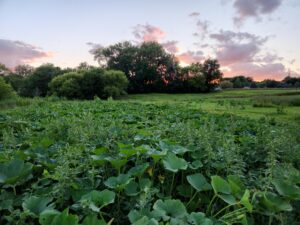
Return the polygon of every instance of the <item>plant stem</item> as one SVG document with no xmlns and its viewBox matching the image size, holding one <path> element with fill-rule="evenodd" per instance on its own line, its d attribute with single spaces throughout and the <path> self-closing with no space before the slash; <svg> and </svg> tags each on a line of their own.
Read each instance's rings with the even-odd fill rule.
<svg viewBox="0 0 300 225">
<path fill-rule="evenodd" d="M 271 225 L 273 221 L 273 216 L 270 216 L 268 225 Z"/>
<path fill-rule="evenodd" d="M 198 192 L 196 191 L 190 199 L 188 203 L 187 202 L 186 207 L 190 206 L 189 205 L 193 200 L 196 196 Z"/>
<path fill-rule="evenodd" d="M 214 217 L 218 216 L 220 213 L 229 208 L 232 206 L 236 205 L 237 204 L 233 204 L 231 205 L 227 205 L 227 206 L 223 208 L 219 211 L 212 217 Z"/>
<path fill-rule="evenodd" d="M 171 196 L 173 188 L 175 176 L 175 173 L 173 173 L 172 180 L 171 184 L 170 191 L 169 195 Z"/>
<path fill-rule="evenodd" d="M 215 193 L 214 195 L 208 206 L 207 211 L 206 209 L 206 213 L 207 215 L 211 207 L 213 202 L 217 196 Z"/>
</svg>

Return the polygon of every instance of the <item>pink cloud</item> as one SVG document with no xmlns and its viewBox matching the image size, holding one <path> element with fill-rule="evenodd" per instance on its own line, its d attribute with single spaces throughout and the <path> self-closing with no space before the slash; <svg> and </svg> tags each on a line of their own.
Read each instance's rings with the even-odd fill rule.
<svg viewBox="0 0 300 225">
<path fill-rule="evenodd" d="M 179 52 L 178 41 L 166 41 L 168 42 L 161 43 L 161 44 L 166 51 L 172 54 L 175 54 Z"/>
<path fill-rule="evenodd" d="M 162 40 L 165 36 L 166 34 L 161 28 L 153 26 L 148 24 L 144 25 L 139 24 L 135 26 L 134 29 L 133 33 L 136 39 L 140 41 L 147 42 L 153 41 L 158 42 Z"/>
<path fill-rule="evenodd" d="M 204 56 L 202 51 L 198 51 L 196 52 L 192 51 L 189 51 L 176 55 L 176 58 L 182 63 L 189 64 L 203 61 L 205 57 Z"/>
<path fill-rule="evenodd" d="M 0 39 L 0 62 L 5 64 L 8 68 L 13 68 L 18 65 L 23 64 L 27 64 L 32 63 L 37 60 L 41 58 L 50 57 L 53 55 L 49 52 L 45 52 L 39 48 L 35 46 L 19 41 L 15 41 L 3 39 Z"/>
<path fill-rule="evenodd" d="M 287 74 L 288 73 L 285 67 L 282 63 L 273 63 L 265 64 L 245 63 L 238 63 L 231 66 L 230 67 L 231 71 L 224 71 L 225 76 L 231 76 L 242 75 L 252 77 L 256 80 L 260 81 L 266 79 L 273 79 L 280 80 L 284 78 Z"/>
</svg>

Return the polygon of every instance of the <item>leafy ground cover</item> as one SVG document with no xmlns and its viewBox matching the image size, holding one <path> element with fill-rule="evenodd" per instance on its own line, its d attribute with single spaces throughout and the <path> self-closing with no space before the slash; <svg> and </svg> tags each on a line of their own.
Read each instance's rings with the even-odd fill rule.
<svg viewBox="0 0 300 225">
<path fill-rule="evenodd" d="M 257 119 L 264 117 L 281 121 L 300 124 L 300 112 L 299 108 L 300 104 L 300 89 L 236 89 L 234 90 L 227 90 L 219 92 L 204 94 L 147 94 L 129 95 L 125 101 L 145 103 L 166 104 L 166 103 L 173 104 L 185 104 L 185 107 L 193 108 L 200 108 L 204 111 L 216 114 L 221 114 L 225 113 Z"/>
<path fill-rule="evenodd" d="M 299 224 L 300 196 L 300 146 L 299 127 L 296 123 L 288 124 L 265 117 L 258 120 L 221 113 L 208 113 L 196 104 L 186 107 L 190 104 L 175 104 L 168 102 L 162 104 L 131 101 L 96 101 L 65 101 L 33 100 L 28 106 L 2 111 L 0 115 L 0 224 L 82 225 L 125 224 L 173 225 L 178 224 L 204 225 L 239 224 Z"/>
</svg>

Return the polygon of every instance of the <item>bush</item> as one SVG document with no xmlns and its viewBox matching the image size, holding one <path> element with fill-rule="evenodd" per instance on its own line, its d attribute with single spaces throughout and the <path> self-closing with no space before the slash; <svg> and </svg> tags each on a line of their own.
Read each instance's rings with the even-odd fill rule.
<svg viewBox="0 0 300 225">
<path fill-rule="evenodd" d="M 233 88 L 233 83 L 229 81 L 225 80 L 220 83 L 220 87 L 223 89 L 226 89 Z"/>
<path fill-rule="evenodd" d="M 14 93 L 13 89 L 9 83 L 8 85 L 2 77 L 0 77 L 0 101 L 4 100 L 5 99 L 11 98 L 15 96 L 15 91 Z"/>
<path fill-rule="evenodd" d="M 104 85 L 102 97 L 106 98 L 110 97 L 117 98 L 121 97 L 122 95 L 126 95 L 126 90 L 128 85 L 128 81 L 125 74 L 123 72 L 114 70 L 108 70 L 107 72 L 106 70 L 103 77 Z"/>
<path fill-rule="evenodd" d="M 34 72 L 24 80 L 24 83 L 20 91 L 20 95 L 27 97 L 41 96 L 44 97 L 46 96 L 48 91 L 49 91 L 49 84 L 53 78 L 62 73 L 61 69 L 59 67 L 55 67 L 51 64 L 45 64 L 41 66 L 37 68 L 36 68 Z"/>
<path fill-rule="evenodd" d="M 118 98 L 122 95 L 126 94 L 126 90 L 128 83 L 127 79 L 124 73 L 119 71 L 105 71 L 101 69 L 97 68 L 91 68 L 93 69 L 82 70 L 75 72 L 69 72 L 55 78 L 51 81 L 49 85 L 49 89 L 50 89 L 48 94 L 52 95 L 56 95 L 60 97 L 65 97 L 69 99 L 92 99 L 96 96 L 103 98 L 113 97 L 114 98 Z"/>
<path fill-rule="evenodd" d="M 104 85 L 104 81 L 103 77 L 104 73 L 104 70 L 100 68 L 89 68 L 85 70 L 81 70 L 81 71 L 83 75 L 81 83 L 82 91 L 82 93 L 85 99 L 92 99 L 96 96 L 101 97 L 103 91 Z"/>
<path fill-rule="evenodd" d="M 81 83 L 83 76 L 81 73 L 75 72 L 69 72 L 57 77 L 56 77 L 50 82 L 49 87 L 49 94 L 56 95 L 60 97 L 65 97 L 70 99 L 77 98 L 83 98 L 82 88 L 81 87 Z"/>
</svg>

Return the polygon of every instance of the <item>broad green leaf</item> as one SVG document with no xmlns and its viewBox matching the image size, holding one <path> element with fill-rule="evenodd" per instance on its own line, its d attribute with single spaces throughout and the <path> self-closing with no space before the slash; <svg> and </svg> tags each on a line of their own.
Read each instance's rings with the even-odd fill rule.
<svg viewBox="0 0 300 225">
<path fill-rule="evenodd" d="M 107 187 L 118 190 L 119 191 L 123 190 L 130 182 L 133 179 L 129 177 L 131 176 L 127 174 L 120 174 L 119 176 L 115 177 L 111 177 L 107 179 L 104 183 Z"/>
<path fill-rule="evenodd" d="M 213 176 L 211 177 L 212 181 L 211 179 L 211 184 L 213 188 L 215 193 L 218 194 L 220 193 L 225 194 L 231 194 L 231 190 L 230 186 L 227 181 L 226 181 L 220 177 L 218 176 Z"/>
<path fill-rule="evenodd" d="M 134 167 L 131 168 L 128 172 L 129 175 L 134 176 L 140 176 L 146 171 L 149 166 L 149 163 L 143 163 L 145 164 L 138 165 Z"/>
<path fill-rule="evenodd" d="M 196 174 L 195 174 L 187 176 L 187 179 L 190 185 L 198 191 L 200 192 L 201 191 L 211 190 L 211 185 L 208 183 L 203 175 L 199 173 L 198 173 Z"/>
<path fill-rule="evenodd" d="M 234 196 L 230 194 L 218 194 L 218 197 L 222 199 L 224 201 L 230 205 L 232 205 L 236 203 L 237 202 Z"/>
<path fill-rule="evenodd" d="M 83 207 L 87 207 L 96 212 L 100 212 L 101 209 L 106 206 L 114 202 L 115 197 L 115 193 L 111 191 L 107 190 L 99 191 L 94 190 L 81 197 L 80 201 L 79 201 Z"/>
<path fill-rule="evenodd" d="M 201 161 L 200 160 L 197 160 L 193 161 L 193 162 L 189 164 L 189 168 L 193 169 L 194 170 L 198 169 L 202 167 L 203 167 L 203 165 Z"/>
<path fill-rule="evenodd" d="M 272 182 L 276 189 L 279 194 L 286 197 L 291 199 L 300 200 L 300 188 L 298 186 L 290 184 L 287 182 L 283 180 L 279 180 L 277 179 Z"/>
<path fill-rule="evenodd" d="M 178 170 L 186 170 L 188 165 L 186 161 L 184 159 L 180 158 L 178 158 L 175 154 L 171 153 L 168 153 L 166 157 L 164 158 L 163 162 L 164 168 L 172 172 L 178 172 Z"/>
<path fill-rule="evenodd" d="M 25 180 L 31 175 L 32 167 L 33 165 L 30 163 L 24 163 L 24 161 L 19 159 L 14 159 L 6 163 L 0 164 L 0 184 L 3 183 L 9 185 L 15 185 Z"/>
<path fill-rule="evenodd" d="M 131 224 L 134 225 L 147 225 L 149 221 L 149 218 L 145 216 L 135 222 Z"/>
<path fill-rule="evenodd" d="M 28 198 L 23 202 L 22 206 L 24 210 L 27 210 L 37 216 L 39 215 L 46 210 L 50 210 L 54 208 L 53 204 L 49 204 L 52 200 L 52 198 L 32 196 Z"/>
<path fill-rule="evenodd" d="M 100 220 L 96 217 L 98 216 L 94 214 L 92 215 L 86 216 L 84 220 L 83 221 L 82 225 L 107 225 L 107 223 L 105 221 L 101 220 Z"/>
<path fill-rule="evenodd" d="M 111 157 L 107 157 L 105 158 L 110 164 L 111 162 L 111 164 L 115 169 L 120 170 L 120 168 L 121 168 L 127 163 L 127 159 L 125 157 L 124 159 L 120 158 L 115 159 Z"/>
<path fill-rule="evenodd" d="M 233 175 L 229 175 L 227 178 L 229 184 L 233 195 L 238 198 L 241 198 L 244 193 L 243 190 L 245 190 L 245 188 L 242 182 L 239 178 L 239 177 Z"/>
<path fill-rule="evenodd" d="M 179 200 L 175 200 L 171 199 L 163 201 L 160 199 L 158 200 L 157 200 L 153 206 L 153 209 L 158 212 L 163 219 L 165 221 L 171 218 L 183 218 L 187 213 L 186 209 L 182 202 Z"/>
<path fill-rule="evenodd" d="M 177 155 L 178 154 L 184 154 L 184 153 L 189 151 L 188 149 L 182 146 L 176 144 L 164 142 L 165 141 L 160 141 L 159 144 L 159 146 L 163 152 L 164 151 L 171 152 Z"/>
<path fill-rule="evenodd" d="M 188 216 L 188 220 L 191 224 L 196 225 L 213 225 L 213 221 L 207 218 L 206 217 L 204 213 L 198 212 L 197 213 L 193 212 Z"/>
<path fill-rule="evenodd" d="M 247 189 L 246 189 L 244 194 L 241 199 L 240 202 L 244 207 L 246 207 L 249 212 L 252 212 L 253 208 L 253 207 L 249 200 L 250 196 L 250 191 Z"/>
<path fill-rule="evenodd" d="M 78 225 L 78 220 L 79 222 L 78 216 L 69 214 L 69 211 L 70 210 L 66 209 L 61 213 L 53 210 L 47 210 L 42 213 L 39 218 L 39 221 L 41 225 Z"/>
<path fill-rule="evenodd" d="M 270 192 L 266 192 L 268 193 L 265 193 L 260 203 L 261 203 L 262 206 L 266 207 L 266 208 L 269 212 L 276 213 L 283 211 L 292 211 L 292 207 L 289 201 L 285 200 L 281 198 L 275 194 Z"/>
<path fill-rule="evenodd" d="M 125 188 L 125 193 L 129 196 L 137 196 L 139 193 L 139 189 L 138 191 L 139 186 L 136 182 L 132 180 Z"/>
</svg>

